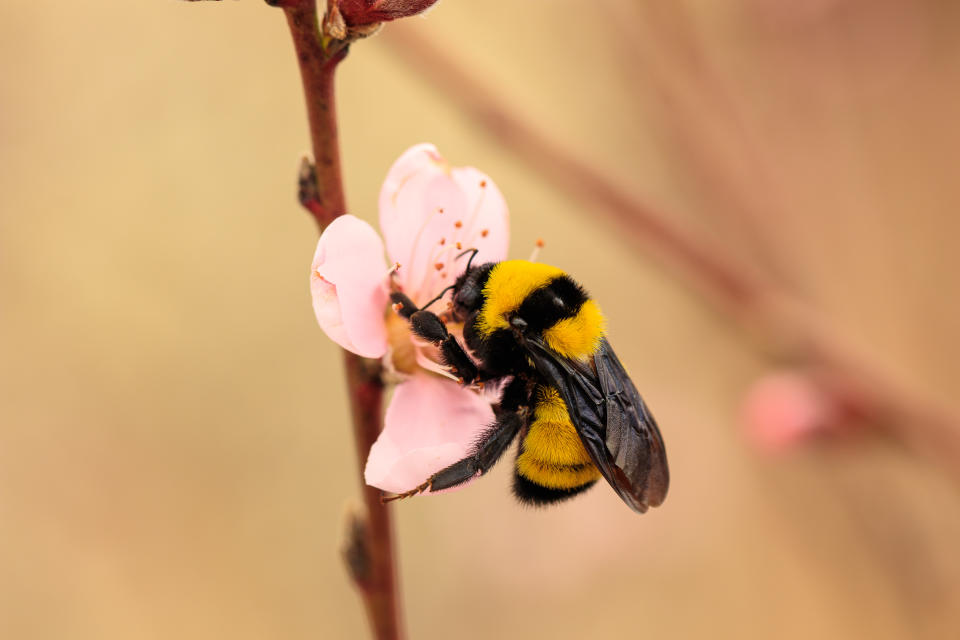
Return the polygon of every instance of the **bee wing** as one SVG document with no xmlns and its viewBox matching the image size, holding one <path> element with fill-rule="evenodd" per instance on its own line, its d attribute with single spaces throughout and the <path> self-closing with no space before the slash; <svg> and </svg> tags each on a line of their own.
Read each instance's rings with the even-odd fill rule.
<svg viewBox="0 0 960 640">
<path fill-rule="evenodd" d="M 663 502 L 668 489 L 669 475 L 664 446 L 656 422 L 608 342 L 604 339 L 594 358 L 594 367 L 562 357 L 538 339 L 529 339 L 526 345 L 538 372 L 560 391 L 586 450 L 601 473 L 622 499 L 634 510 L 640 513 Z"/>
<path fill-rule="evenodd" d="M 659 506 L 665 499 L 669 484 L 669 474 L 664 444 L 656 422 L 609 343 L 604 339 L 594 359 L 598 380 L 606 401 L 606 447 L 616 467 L 630 480 L 632 488 L 631 494 L 642 504 L 649 506 Z"/>
</svg>

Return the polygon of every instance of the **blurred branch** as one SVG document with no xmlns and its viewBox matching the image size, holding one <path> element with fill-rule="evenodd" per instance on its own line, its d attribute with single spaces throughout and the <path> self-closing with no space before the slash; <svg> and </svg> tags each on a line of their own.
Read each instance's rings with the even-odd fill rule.
<svg viewBox="0 0 960 640">
<path fill-rule="evenodd" d="M 483 129 L 546 178 L 589 206 L 589 211 L 605 214 L 619 229 L 740 326 L 776 356 L 808 367 L 814 380 L 842 406 L 854 406 L 908 446 L 938 461 L 960 481 L 960 419 L 952 409 L 943 407 L 884 371 L 869 355 L 859 352 L 807 303 L 782 291 L 769 277 L 752 264 L 706 241 L 697 231 L 679 225 L 638 196 L 586 162 L 576 152 L 548 136 L 518 109 L 505 101 L 503 92 L 486 84 L 467 66 L 458 61 L 453 48 L 440 46 L 408 24 L 382 35 L 398 57 L 441 91 Z"/>
<path fill-rule="evenodd" d="M 396 581 L 392 528 L 389 507 L 380 503 L 380 492 L 364 483 L 362 472 L 370 448 L 381 431 L 383 386 L 379 361 L 365 359 L 344 350 L 344 363 L 366 514 L 351 520 L 348 545 L 344 554 L 351 577 L 362 595 L 374 635 L 379 640 L 396 640 L 402 637 L 399 612 L 399 599 Z M 335 106 L 334 82 L 337 65 L 346 55 L 350 42 L 336 38 L 343 33 L 342 19 L 325 17 L 322 27 L 317 12 L 315 0 L 268 0 L 269 4 L 282 7 L 288 22 L 303 82 L 312 146 L 315 162 L 303 161 L 299 176 L 299 200 L 315 219 L 320 230 L 346 211 L 340 159 Z"/>
<path fill-rule="evenodd" d="M 731 227 L 746 237 L 754 258 L 766 272 L 796 289 L 799 284 L 782 262 L 784 253 L 777 234 L 769 227 L 771 209 L 779 208 L 785 199 L 759 151 L 757 143 L 726 84 L 722 81 L 715 61 L 693 30 L 694 18 L 690 15 L 691 7 L 683 3 L 649 3 L 642 6 L 617 0 L 602 0 L 594 6 L 604 14 L 611 33 L 610 46 L 617 51 L 616 60 L 623 77 L 623 86 L 634 95 L 639 105 L 659 99 L 662 104 L 660 116 L 674 126 L 668 127 L 670 153 L 680 158 L 686 173 L 709 187 L 712 218 L 727 217 Z"/>
</svg>

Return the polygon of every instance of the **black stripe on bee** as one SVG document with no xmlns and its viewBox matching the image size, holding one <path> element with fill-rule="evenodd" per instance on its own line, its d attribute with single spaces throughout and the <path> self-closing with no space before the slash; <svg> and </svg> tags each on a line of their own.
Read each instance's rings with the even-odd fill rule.
<svg viewBox="0 0 960 640">
<path fill-rule="evenodd" d="M 523 319 L 527 324 L 526 331 L 540 333 L 556 324 L 560 320 L 575 316 L 584 302 L 588 299 L 586 292 L 573 280 L 568 276 L 564 275 L 553 279 L 546 285 L 529 294 L 517 310 L 517 316 Z"/>
<path fill-rule="evenodd" d="M 518 344 L 511 330 L 507 329 L 499 329 L 486 336 L 481 335 L 474 325 L 466 325 L 464 329 L 464 337 L 478 359 L 491 369 L 497 371 L 514 372 L 526 363 L 526 354 Z"/>
<path fill-rule="evenodd" d="M 597 480 L 591 481 L 579 486 L 567 489 L 555 489 L 542 486 L 532 482 L 515 471 L 512 488 L 515 496 L 518 501 L 524 504 L 536 506 L 542 506 L 566 500 L 582 493 L 593 486 Z"/>
</svg>

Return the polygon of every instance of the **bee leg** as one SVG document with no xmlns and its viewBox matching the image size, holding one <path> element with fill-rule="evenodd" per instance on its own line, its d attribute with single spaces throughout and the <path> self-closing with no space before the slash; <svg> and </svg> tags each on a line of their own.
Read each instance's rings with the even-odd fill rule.
<svg viewBox="0 0 960 640">
<path fill-rule="evenodd" d="M 452 369 L 452 373 L 460 378 L 464 384 L 470 384 L 478 378 L 479 374 L 477 366 L 453 335 L 448 332 L 444 323 L 434 314 L 428 311 L 418 311 L 411 317 L 411 327 L 414 333 L 423 338 L 429 340 L 440 349 L 443 360 Z"/>
<path fill-rule="evenodd" d="M 442 470 L 433 476 L 430 486 L 431 490 L 440 490 L 454 487 L 467 481 L 479 474 L 484 474 L 491 469 L 502 456 L 513 441 L 525 422 L 526 412 L 516 411 L 502 414 L 495 424 L 484 434 L 473 455 Z"/>
<path fill-rule="evenodd" d="M 486 473 L 502 456 L 526 421 L 527 410 L 502 413 L 495 423 L 484 433 L 471 455 L 435 473 L 422 484 L 409 491 L 380 499 L 384 503 L 413 496 L 428 490 L 437 491 L 454 487 L 468 481 L 477 475 Z"/>
<path fill-rule="evenodd" d="M 380 502 L 382 504 L 414 496 L 423 492 L 430 488 L 433 477 L 432 475 L 427 481 L 411 490 L 390 496 L 381 496 Z"/>
<path fill-rule="evenodd" d="M 390 294 L 390 296 L 394 310 L 402 317 L 409 320 L 413 313 L 419 311 L 419 309 L 408 296 L 401 292 L 395 291 Z"/>
<path fill-rule="evenodd" d="M 532 385 L 527 379 L 518 376 L 507 385 L 502 395 L 501 405 L 502 409 L 493 425 L 488 428 L 480 438 L 469 456 L 435 473 L 422 484 L 409 491 L 381 499 L 382 503 L 413 496 L 428 490 L 435 491 L 454 487 L 471 479 L 477 475 L 486 473 L 499 460 L 529 419 L 529 408 Z"/>
<path fill-rule="evenodd" d="M 432 312 L 418 309 L 414 303 L 404 294 L 399 292 L 395 292 L 390 295 L 395 309 L 403 317 L 410 321 L 411 330 L 419 337 L 430 342 L 440 349 L 444 362 L 452 368 L 452 372 L 460 378 L 464 384 L 469 384 L 480 378 L 480 373 L 476 365 L 456 339 L 450 334 L 442 320 Z"/>
</svg>

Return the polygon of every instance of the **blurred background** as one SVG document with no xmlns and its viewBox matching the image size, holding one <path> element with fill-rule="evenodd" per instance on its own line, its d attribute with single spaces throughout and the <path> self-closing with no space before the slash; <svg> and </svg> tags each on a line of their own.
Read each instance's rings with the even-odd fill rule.
<svg viewBox="0 0 960 640">
<path fill-rule="evenodd" d="M 576 156 L 681 224 L 750 261 L 827 317 L 839 336 L 867 353 L 901 385 L 954 408 L 960 387 L 957 284 L 960 189 L 960 4 L 946 0 L 525 1 L 442 2 L 426 16 L 388 25 L 380 35 L 355 44 L 337 79 L 345 175 L 350 212 L 375 223 L 379 186 L 393 159 L 415 142 L 432 141 L 454 165 L 475 165 L 496 179 L 512 210 L 512 256 L 526 257 L 538 236 L 547 241 L 540 259 L 566 268 L 584 283 L 609 315 L 612 340 L 662 425 L 674 478 L 666 505 L 637 518 L 605 487 L 548 512 L 524 510 L 509 496 L 509 463 L 462 492 L 404 502 L 395 509 L 406 623 L 411 638 L 551 637 L 946 638 L 960 627 L 960 509 L 956 472 L 873 430 L 770 457 L 745 438 L 740 409 L 749 386 L 777 364 L 729 320 L 593 210 L 525 163 L 455 106 L 449 95 L 399 58 L 390 29 L 428 38 Z M 309 143 L 300 81 L 283 15 L 261 2 L 7 2 L 0 7 L 0 633 L 4 638 L 365 638 L 368 624 L 340 559 L 346 510 L 359 499 L 357 472 L 338 350 L 315 325 L 306 281 L 317 229 L 295 199 L 297 161 Z"/>
</svg>

